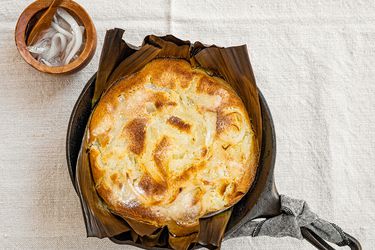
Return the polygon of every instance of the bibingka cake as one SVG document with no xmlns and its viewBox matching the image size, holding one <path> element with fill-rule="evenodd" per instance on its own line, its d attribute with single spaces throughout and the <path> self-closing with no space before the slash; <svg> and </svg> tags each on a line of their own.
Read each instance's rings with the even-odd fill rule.
<svg viewBox="0 0 375 250">
<path fill-rule="evenodd" d="M 154 59 L 141 70 L 116 82 L 102 96 L 93 113 L 88 127 L 89 145 L 88 150 L 92 174 L 97 192 L 107 207 L 115 214 L 126 219 L 132 219 L 158 227 L 177 225 L 181 227 L 191 227 L 198 224 L 199 218 L 212 212 L 221 210 L 234 204 L 248 191 L 255 177 L 259 152 L 256 146 L 255 137 L 248 114 L 241 99 L 224 79 L 209 74 L 203 69 L 193 68 L 189 62 L 181 59 Z"/>
</svg>

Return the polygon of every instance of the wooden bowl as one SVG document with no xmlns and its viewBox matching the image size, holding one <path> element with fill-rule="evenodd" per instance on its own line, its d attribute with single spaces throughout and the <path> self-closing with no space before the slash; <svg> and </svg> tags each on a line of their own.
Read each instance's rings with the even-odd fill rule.
<svg viewBox="0 0 375 250">
<path fill-rule="evenodd" d="M 78 56 L 78 57 L 68 64 L 63 66 L 50 67 L 44 64 L 35 59 L 28 50 L 26 42 L 29 32 L 38 19 L 48 7 L 51 1 L 49 0 L 38 0 L 27 7 L 19 17 L 15 30 L 15 40 L 17 48 L 25 61 L 34 68 L 42 72 L 53 74 L 66 74 L 76 72 L 80 70 L 86 66 L 92 58 L 96 50 L 97 38 L 96 30 L 92 20 L 84 8 L 75 2 L 70 0 L 63 1 L 60 6 L 66 10 L 76 18 L 79 23 L 85 27 L 84 38 L 84 47 L 82 51 Z"/>
</svg>

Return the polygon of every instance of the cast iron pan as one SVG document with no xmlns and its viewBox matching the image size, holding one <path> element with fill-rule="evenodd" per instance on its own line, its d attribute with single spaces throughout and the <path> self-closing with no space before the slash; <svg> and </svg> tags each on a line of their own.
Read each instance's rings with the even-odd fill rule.
<svg viewBox="0 0 375 250">
<path fill-rule="evenodd" d="M 255 182 L 248 193 L 234 206 L 231 218 L 227 226 L 224 239 L 248 221 L 258 218 L 268 218 L 280 214 L 280 199 L 275 185 L 274 176 L 274 168 L 276 153 L 276 146 L 275 131 L 271 114 L 264 97 L 259 90 L 259 93 L 262 114 L 263 134 L 260 161 Z M 79 97 L 73 109 L 68 126 L 66 145 L 66 153 L 69 173 L 75 189 L 75 175 L 76 163 L 87 122 L 91 113 L 91 102 L 94 92 L 96 73 L 87 83 Z M 318 236 L 307 228 L 302 228 L 302 236 L 318 249 L 327 250 L 335 249 Z M 145 249 L 152 249 L 124 239 L 129 239 L 124 235 L 118 235 L 109 239 L 116 243 L 133 245 Z M 349 239 L 348 246 L 352 249 L 361 249 L 360 243 L 353 237 L 345 233 Z M 154 247 L 153 249 L 163 249 Z"/>
</svg>

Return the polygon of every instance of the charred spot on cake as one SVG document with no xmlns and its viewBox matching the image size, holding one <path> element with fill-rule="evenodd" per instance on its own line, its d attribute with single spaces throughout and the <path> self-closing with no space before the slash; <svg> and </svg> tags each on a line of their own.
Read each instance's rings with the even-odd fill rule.
<svg viewBox="0 0 375 250">
<path fill-rule="evenodd" d="M 124 128 L 127 138 L 128 136 L 129 142 L 129 150 L 138 155 L 142 153 L 144 149 L 145 138 L 146 130 L 146 124 L 147 120 L 143 118 L 136 118 L 129 122 Z"/>
<path fill-rule="evenodd" d="M 212 184 L 211 183 L 210 181 L 204 179 L 202 180 L 203 184 L 208 185 Z"/>
<path fill-rule="evenodd" d="M 110 178 L 113 182 L 116 182 L 118 179 L 118 175 L 119 174 L 115 173 L 111 175 Z"/>
<path fill-rule="evenodd" d="M 145 173 L 141 178 L 141 179 L 138 185 L 146 194 L 151 196 L 154 195 L 158 195 L 162 194 L 166 191 L 167 187 L 167 184 L 164 182 L 158 183 L 160 182 L 155 181 L 148 173 Z"/>
<path fill-rule="evenodd" d="M 119 177 L 117 173 L 115 173 L 111 175 L 110 178 L 114 184 L 118 186 L 120 190 L 122 188 L 123 184 L 124 183 L 120 182 Z"/>
<path fill-rule="evenodd" d="M 206 156 L 208 151 L 206 147 L 203 147 L 201 151 L 201 157 L 205 157 Z"/>
<path fill-rule="evenodd" d="M 175 106 L 178 104 L 175 102 L 170 101 L 166 102 L 162 102 L 161 100 L 157 100 L 156 102 L 155 100 L 155 105 L 156 109 L 160 109 L 166 106 Z"/>
<path fill-rule="evenodd" d="M 186 169 L 178 176 L 177 176 L 175 181 L 179 182 L 180 181 L 186 181 L 190 178 L 191 174 L 197 172 L 206 167 L 206 161 L 202 161 L 198 164 L 196 164 L 192 165 Z"/>
<path fill-rule="evenodd" d="M 190 132 L 191 128 L 191 125 L 185 122 L 180 118 L 175 116 L 171 116 L 167 121 L 168 124 L 178 129 L 183 132 Z"/>
<path fill-rule="evenodd" d="M 217 94 L 218 89 L 218 85 L 217 82 L 210 77 L 206 76 L 204 76 L 198 81 L 196 91 L 199 93 L 204 93 L 209 95 L 213 95 Z"/>
<path fill-rule="evenodd" d="M 153 101 L 156 109 L 159 110 L 163 108 L 163 107 L 170 106 L 175 106 L 178 104 L 175 102 L 171 101 L 165 93 L 161 92 L 157 92 L 151 96 L 150 101 Z"/>
<path fill-rule="evenodd" d="M 171 88 L 172 89 L 176 89 L 176 82 L 178 82 L 181 87 L 184 88 L 188 87 L 191 80 L 194 75 L 190 70 L 190 65 L 188 65 L 188 62 L 181 60 L 175 60 L 168 62 L 158 61 L 154 61 L 152 76 L 153 76 L 153 81 L 159 85 Z"/>
<path fill-rule="evenodd" d="M 170 70 L 167 68 L 169 67 L 163 68 L 154 67 L 157 66 L 155 64 L 153 69 L 151 73 L 151 76 L 153 84 L 154 84 L 161 87 L 165 87 L 171 89 L 176 89 L 175 79 L 174 78 L 171 74 Z"/>
<path fill-rule="evenodd" d="M 217 111 L 216 130 L 218 134 L 220 134 L 224 131 L 229 129 L 233 129 L 234 131 L 239 132 L 242 121 L 241 116 L 238 112 L 235 112 L 225 113 L 224 110 L 220 109 Z"/>
<path fill-rule="evenodd" d="M 178 175 L 175 180 L 176 182 L 180 182 L 187 181 L 188 180 L 190 176 L 190 172 L 196 167 L 194 166 L 192 166 L 190 167 L 185 170 L 179 175 Z"/>
<path fill-rule="evenodd" d="M 166 171 L 165 167 L 163 163 L 163 156 L 166 148 L 169 146 L 168 137 L 164 136 L 163 137 L 156 145 L 154 150 L 153 151 L 153 159 L 159 171 L 165 176 L 166 176 Z"/>
<path fill-rule="evenodd" d="M 194 75 L 191 71 L 187 71 L 185 65 L 180 65 L 174 64 L 176 65 L 173 65 L 174 76 L 177 80 L 178 79 L 180 87 L 183 88 L 187 88 L 190 84 L 191 80 L 193 79 Z"/>
<path fill-rule="evenodd" d="M 164 103 L 160 100 L 156 100 L 158 101 L 155 101 L 155 105 L 156 109 L 161 109 L 159 108 L 163 107 Z"/>
<path fill-rule="evenodd" d="M 230 121 L 229 117 L 225 116 L 222 110 L 220 108 L 217 113 L 216 128 L 217 133 L 219 134 L 231 123 L 231 119 Z"/>
</svg>

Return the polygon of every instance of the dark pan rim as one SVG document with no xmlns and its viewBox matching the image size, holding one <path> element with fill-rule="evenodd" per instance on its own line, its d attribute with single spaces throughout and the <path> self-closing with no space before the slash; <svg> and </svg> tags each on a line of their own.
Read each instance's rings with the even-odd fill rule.
<svg viewBox="0 0 375 250">
<path fill-rule="evenodd" d="M 75 182 L 75 173 L 73 173 L 73 168 L 72 166 L 73 160 L 71 157 L 71 151 L 70 142 L 72 135 L 73 123 L 77 115 L 78 108 L 80 105 L 84 96 L 86 96 L 88 91 L 96 78 L 96 72 L 88 81 L 84 87 L 77 100 L 74 106 L 71 114 L 70 117 L 67 130 L 66 143 L 66 156 L 68 167 L 69 173 L 73 187 L 74 187 L 76 191 Z M 73 161 L 76 162 L 76 160 Z"/>
</svg>

